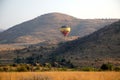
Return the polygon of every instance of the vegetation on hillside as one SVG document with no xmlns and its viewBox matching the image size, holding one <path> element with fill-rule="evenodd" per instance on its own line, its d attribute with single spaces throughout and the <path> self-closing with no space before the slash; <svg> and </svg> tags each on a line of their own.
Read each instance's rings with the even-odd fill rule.
<svg viewBox="0 0 120 80">
<path fill-rule="evenodd" d="M 78 67 L 87 65 L 97 67 L 95 66 L 99 66 L 103 63 L 108 63 L 106 62 L 112 63 L 118 65 L 120 65 L 119 60 L 120 62 L 120 21 L 119 21 L 117 22 L 116 22 L 110 25 L 106 26 L 103 28 L 93 33 L 92 34 L 79 39 L 64 43 L 56 49 L 52 55 L 51 53 L 51 59 L 53 59 L 53 61 L 57 61 L 59 62 L 63 59 L 65 59 L 65 61 L 70 61 L 74 66 L 78 66 Z"/>
<path fill-rule="evenodd" d="M 52 67 L 56 67 L 61 68 L 65 67 L 70 68 L 75 68 L 79 69 L 80 68 L 84 68 L 85 71 L 86 70 L 92 67 L 94 71 L 94 68 L 100 68 L 104 70 L 104 68 L 100 65 L 109 63 L 115 66 L 115 67 L 119 67 L 120 63 L 120 42 L 120 21 L 118 21 L 99 30 L 95 32 L 90 35 L 86 36 L 82 38 L 79 38 L 76 40 L 66 42 L 62 42 L 58 44 L 52 45 L 54 44 L 44 45 L 39 45 L 39 44 L 28 46 L 28 47 L 16 50 L 12 50 L 0 51 L 0 63 L 3 64 L 6 59 L 6 63 L 7 62 L 10 60 L 11 60 L 11 64 L 15 63 L 19 64 L 23 63 L 30 64 L 40 63 L 38 64 L 44 65 L 45 63 L 49 63 Z M 87 69 L 85 69 L 86 66 Z"/>
<path fill-rule="evenodd" d="M 60 67 L 56 66 L 51 66 L 53 65 L 49 63 L 41 64 L 40 63 L 32 64 L 20 63 L 22 64 L 16 64 L 4 65 L 0 65 L 0 72 L 32 72 L 30 71 L 34 72 L 38 71 L 36 72 L 41 71 L 39 72 L 46 71 L 120 71 L 120 66 L 114 66 L 114 65 L 109 63 L 105 64 L 103 64 L 98 68 L 91 67 L 89 66 L 85 66 L 81 68 L 78 68 L 74 67 L 70 68 L 63 66 L 58 66 Z"/>
</svg>

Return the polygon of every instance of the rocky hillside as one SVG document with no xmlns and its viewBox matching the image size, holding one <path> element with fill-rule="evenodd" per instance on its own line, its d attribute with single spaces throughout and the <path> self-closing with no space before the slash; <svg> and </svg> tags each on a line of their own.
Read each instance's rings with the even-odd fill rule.
<svg viewBox="0 0 120 80">
<path fill-rule="evenodd" d="M 65 14 L 57 13 L 49 13 L 47 14 L 46 14 L 39 16 L 38 17 L 33 19 L 29 21 L 24 22 L 20 24 L 16 25 L 1 33 L 0 34 L 0 43 L 36 43 L 45 42 L 43 41 L 51 42 L 55 43 L 61 41 L 63 39 L 63 35 L 60 33 L 59 28 L 63 25 L 70 25 L 72 29 L 72 30 L 69 36 L 71 37 L 72 36 L 78 36 L 82 37 L 91 33 L 103 27 L 108 24 L 112 24 L 110 23 L 117 21 L 117 19 L 79 19 Z"/>
</svg>

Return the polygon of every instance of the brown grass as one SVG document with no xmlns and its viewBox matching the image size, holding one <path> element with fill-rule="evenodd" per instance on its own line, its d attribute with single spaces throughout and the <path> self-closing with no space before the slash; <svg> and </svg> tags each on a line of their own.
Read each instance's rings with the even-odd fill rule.
<svg viewBox="0 0 120 80">
<path fill-rule="evenodd" d="M 0 51 L 13 50 L 26 48 L 24 46 L 23 47 L 21 43 L 21 45 L 19 44 L 0 44 Z"/>
<path fill-rule="evenodd" d="M 120 80 L 120 72 L 80 72 L 74 71 L 76 72 L 1 72 L 0 75 L 0 80 Z"/>
</svg>

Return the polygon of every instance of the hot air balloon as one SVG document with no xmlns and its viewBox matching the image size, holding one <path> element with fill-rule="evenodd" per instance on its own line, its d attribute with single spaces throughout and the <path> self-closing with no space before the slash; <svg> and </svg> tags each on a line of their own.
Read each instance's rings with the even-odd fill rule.
<svg viewBox="0 0 120 80">
<path fill-rule="evenodd" d="M 63 26 L 60 28 L 60 32 L 65 36 L 66 36 L 70 33 L 71 29 L 69 26 Z"/>
</svg>

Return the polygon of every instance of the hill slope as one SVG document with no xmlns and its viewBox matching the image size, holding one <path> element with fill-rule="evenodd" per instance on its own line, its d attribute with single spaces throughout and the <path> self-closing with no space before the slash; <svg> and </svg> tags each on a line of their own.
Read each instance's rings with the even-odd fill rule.
<svg viewBox="0 0 120 80">
<path fill-rule="evenodd" d="M 101 29 L 89 35 L 82 38 L 77 39 L 77 40 L 66 42 L 61 43 L 57 45 L 56 44 L 54 45 L 48 44 L 45 46 L 37 44 L 38 45 L 33 45 L 29 46 L 29 47 L 11 51 L 9 50 L 4 51 L 0 51 L 0 57 L 3 63 L 3 60 L 11 60 L 13 59 L 20 62 L 27 63 L 34 63 L 38 62 L 42 64 L 46 63 L 47 62 L 52 63 L 54 66 L 54 63 L 60 64 L 62 66 L 71 66 L 71 64 L 76 67 L 89 66 L 99 67 L 100 66 L 104 63 L 108 63 L 109 62 L 116 65 L 120 65 L 120 21 L 119 21 L 109 25 L 108 25 Z"/>
<path fill-rule="evenodd" d="M 53 52 L 55 53 L 51 55 L 51 56 L 54 62 L 55 61 L 60 62 L 64 60 L 64 61 L 68 61 L 75 65 L 76 66 L 80 67 L 81 66 L 100 66 L 101 64 L 109 62 L 117 65 L 120 65 L 120 21 L 119 21 L 117 22 L 116 22 L 101 29 L 95 32 L 90 35 L 84 37 L 73 41 L 67 42 L 63 44 L 57 49 Z"/>
<path fill-rule="evenodd" d="M 45 14 L 38 17 L 29 21 L 27 21 L 25 22 L 12 27 L 5 31 L 1 33 L 0 34 L 0 43 L 38 43 L 46 41 L 53 42 L 58 42 L 63 39 L 63 37 L 60 32 L 59 29 L 62 25 L 66 25 L 66 24 L 71 26 L 72 30 L 70 34 L 70 36 L 79 36 L 81 37 L 89 34 L 99 29 L 100 28 L 105 26 L 106 25 L 116 21 L 118 19 L 78 19 L 74 17 L 64 14 L 58 13 L 47 13 L 49 14 Z"/>
</svg>

